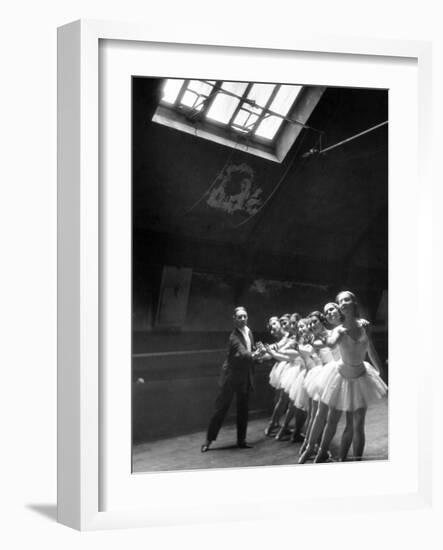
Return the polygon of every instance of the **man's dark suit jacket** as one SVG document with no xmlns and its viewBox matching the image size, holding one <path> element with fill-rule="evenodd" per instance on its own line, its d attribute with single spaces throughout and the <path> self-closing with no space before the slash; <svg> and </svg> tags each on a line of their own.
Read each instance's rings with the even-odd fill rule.
<svg viewBox="0 0 443 550">
<path fill-rule="evenodd" d="M 227 355 L 222 367 L 219 383 L 220 387 L 227 385 L 231 385 L 236 391 L 248 391 L 254 389 L 254 361 L 252 358 L 252 353 L 248 351 L 244 336 L 240 330 L 236 328 L 230 333 Z M 254 346 L 254 340 L 252 332 L 248 327 L 251 344 L 252 350 Z"/>
</svg>

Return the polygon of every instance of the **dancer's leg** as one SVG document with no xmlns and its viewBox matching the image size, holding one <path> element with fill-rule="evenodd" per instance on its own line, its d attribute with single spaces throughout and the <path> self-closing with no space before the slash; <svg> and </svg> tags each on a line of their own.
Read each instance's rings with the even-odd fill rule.
<svg viewBox="0 0 443 550">
<path fill-rule="evenodd" d="M 278 440 L 282 440 L 284 436 L 288 433 L 289 429 L 289 425 L 294 415 L 295 409 L 293 403 L 289 400 L 287 407 L 283 423 L 276 436 L 274 437 Z"/>
<path fill-rule="evenodd" d="M 314 448 L 316 443 L 321 437 L 325 422 L 325 420 L 328 416 L 328 406 L 324 403 L 320 401 L 318 405 L 317 412 L 315 416 L 309 437 L 307 443 L 306 447 L 301 455 L 299 460 L 299 464 L 305 463 L 308 458 L 314 453 Z"/>
<path fill-rule="evenodd" d="M 274 420 L 276 408 L 279 401 L 280 393 L 283 390 L 278 390 L 276 389 L 274 393 L 273 408 L 272 413 L 264 432 L 266 436 L 270 436 L 275 427 L 275 420 Z"/>
<path fill-rule="evenodd" d="M 353 411 L 346 411 L 346 425 L 342 435 L 339 453 L 339 461 L 345 461 L 352 443 L 354 426 L 353 425 Z"/>
<path fill-rule="evenodd" d="M 318 401 L 315 400 L 310 398 L 309 401 L 309 417 L 307 430 L 306 435 L 309 441 L 309 439 L 313 424 L 317 413 L 318 407 Z"/>
<path fill-rule="evenodd" d="M 319 449 L 316 457 L 314 461 L 316 463 L 325 461 L 328 457 L 328 452 L 329 446 L 336 432 L 337 426 L 341 416 L 342 411 L 336 409 L 330 408 L 328 414 L 326 425 L 321 440 Z"/>
<path fill-rule="evenodd" d="M 314 446 L 319 445 L 324 431 L 327 419 L 328 414 L 327 407 L 324 403 L 322 405 L 320 401 L 316 401 L 317 405 L 317 407 L 322 407 L 322 412 L 320 415 L 319 424 L 317 428 L 318 434 L 319 434 L 317 440 L 313 440 L 313 442 Z M 322 424 L 320 423 L 323 422 Z"/>
<path fill-rule="evenodd" d="M 265 435 L 270 435 L 272 431 L 278 424 L 280 418 L 286 409 L 288 404 L 289 399 L 286 393 L 281 389 L 278 392 L 278 398 L 269 422 L 267 427 L 265 431 Z"/>
<path fill-rule="evenodd" d="M 291 441 L 297 443 L 303 441 L 302 432 L 303 427 L 305 423 L 307 417 L 307 413 L 302 409 L 300 409 L 294 406 L 295 420 L 295 426 L 294 431 L 291 437 Z"/>
<path fill-rule="evenodd" d="M 353 444 L 354 460 L 362 460 L 365 443 L 365 419 L 367 408 L 361 408 L 354 411 L 354 421 Z"/>
<path fill-rule="evenodd" d="M 308 400 L 307 422 L 305 437 L 304 441 L 300 449 L 299 453 L 302 454 L 306 448 L 308 444 L 309 439 L 309 435 L 310 435 L 315 416 L 312 411 L 313 403 L 313 401 L 310 397 Z"/>
</svg>

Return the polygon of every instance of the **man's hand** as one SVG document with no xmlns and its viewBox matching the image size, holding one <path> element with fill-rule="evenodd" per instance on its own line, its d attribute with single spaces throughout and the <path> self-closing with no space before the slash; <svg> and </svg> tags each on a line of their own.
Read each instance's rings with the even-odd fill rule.
<svg viewBox="0 0 443 550">
<path fill-rule="evenodd" d="M 263 355 L 263 352 L 257 349 L 251 354 L 253 360 L 256 360 L 254 359 L 260 360 L 262 355 Z"/>
<path fill-rule="evenodd" d="M 261 341 L 260 341 L 256 343 L 256 351 L 258 351 L 260 353 L 264 353 L 265 350 L 264 345 Z"/>
</svg>

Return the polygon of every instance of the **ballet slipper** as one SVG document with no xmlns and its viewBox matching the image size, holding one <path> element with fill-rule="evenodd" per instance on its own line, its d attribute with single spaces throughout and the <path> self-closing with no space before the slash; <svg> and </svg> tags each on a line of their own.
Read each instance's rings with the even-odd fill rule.
<svg viewBox="0 0 443 550">
<path fill-rule="evenodd" d="M 280 441 L 284 440 L 287 435 L 291 434 L 291 431 L 286 428 L 282 427 L 278 432 L 275 437 L 276 440 Z"/>
<path fill-rule="evenodd" d="M 322 463 L 326 462 L 330 459 L 331 455 L 330 455 L 329 451 L 326 451 L 320 448 L 319 448 L 318 452 L 314 460 L 314 463 Z"/>
<path fill-rule="evenodd" d="M 314 450 L 311 446 L 307 445 L 305 450 L 304 451 L 300 456 L 299 461 L 298 459 L 298 464 L 303 464 L 314 454 Z"/>
<path fill-rule="evenodd" d="M 275 424 L 271 422 L 270 422 L 266 428 L 264 432 L 265 436 L 268 437 L 272 437 L 272 432 L 279 429 L 280 428 L 279 424 Z"/>
<path fill-rule="evenodd" d="M 266 437 L 270 437 L 272 432 L 274 428 L 272 424 L 270 424 L 265 428 L 264 433 Z"/>
</svg>

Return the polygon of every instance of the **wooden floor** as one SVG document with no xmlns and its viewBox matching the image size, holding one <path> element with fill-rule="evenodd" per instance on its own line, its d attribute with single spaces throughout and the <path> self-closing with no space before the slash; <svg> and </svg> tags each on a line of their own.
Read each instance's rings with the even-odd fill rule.
<svg viewBox="0 0 443 550">
<path fill-rule="evenodd" d="M 267 419 L 255 419 L 248 424 L 248 442 L 253 445 L 253 449 L 239 449 L 235 446 L 236 438 L 235 424 L 223 426 L 218 438 L 207 453 L 201 453 L 200 448 L 205 438 L 205 434 L 201 432 L 178 437 L 134 445 L 133 456 L 133 471 L 138 472 L 186 470 L 216 468 L 293 464 L 297 463 L 300 444 L 295 444 L 288 441 L 277 441 L 272 438 L 265 437 L 264 432 Z M 388 456 L 388 402 L 386 398 L 368 410 L 366 421 L 366 444 L 364 456 L 365 460 L 386 460 Z M 332 454 L 336 452 L 337 446 L 343 427 L 343 418 L 331 447 Z"/>
</svg>

